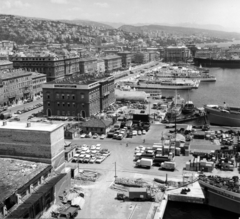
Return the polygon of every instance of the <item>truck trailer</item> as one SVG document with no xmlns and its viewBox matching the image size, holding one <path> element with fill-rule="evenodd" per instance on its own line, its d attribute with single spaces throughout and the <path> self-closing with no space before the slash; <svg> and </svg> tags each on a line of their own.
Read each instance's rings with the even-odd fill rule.
<svg viewBox="0 0 240 219">
<path fill-rule="evenodd" d="M 154 201 L 154 195 L 146 188 L 129 188 L 128 195 L 126 195 L 122 193 L 118 193 L 117 195 L 117 199 L 125 201 L 125 200 L 136 201 Z"/>
<path fill-rule="evenodd" d="M 143 158 L 139 160 L 136 162 L 136 167 L 140 167 L 151 168 L 151 167 L 153 164 L 153 160 L 151 159 Z"/>
</svg>

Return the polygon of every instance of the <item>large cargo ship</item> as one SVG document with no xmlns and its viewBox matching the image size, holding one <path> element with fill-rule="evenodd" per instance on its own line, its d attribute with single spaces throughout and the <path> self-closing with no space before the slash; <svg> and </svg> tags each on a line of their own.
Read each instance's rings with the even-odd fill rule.
<svg viewBox="0 0 240 219">
<path fill-rule="evenodd" d="M 240 68 L 240 59 L 220 59 L 204 58 L 194 58 L 194 63 L 196 66 L 209 67 L 213 67 L 230 68 Z"/>
<path fill-rule="evenodd" d="M 217 176 L 206 176 L 204 175 L 199 177 L 199 183 L 204 193 L 205 197 L 206 204 L 210 205 L 210 206 L 226 210 L 237 214 L 240 215 L 240 193 L 239 186 L 238 177 L 235 176 L 231 178 L 228 178 L 224 177 L 224 178 Z"/>
<path fill-rule="evenodd" d="M 209 123 L 213 125 L 226 126 L 236 127 L 240 127 L 240 108 L 236 107 L 227 107 L 227 109 L 221 106 L 215 105 L 205 105 L 204 108 L 206 112 Z"/>
</svg>

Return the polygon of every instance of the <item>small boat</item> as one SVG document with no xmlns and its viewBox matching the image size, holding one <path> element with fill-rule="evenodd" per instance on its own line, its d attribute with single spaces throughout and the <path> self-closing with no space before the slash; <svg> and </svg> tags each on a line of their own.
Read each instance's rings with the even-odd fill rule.
<svg viewBox="0 0 240 219">
<path fill-rule="evenodd" d="M 230 107 L 224 108 L 223 106 L 213 105 L 205 105 L 204 108 L 207 115 L 208 120 L 211 125 L 227 126 L 236 127 L 240 127 L 240 108 L 238 107 Z"/>
<path fill-rule="evenodd" d="M 186 114 L 193 113 L 195 109 L 195 107 L 192 101 L 187 101 L 183 107 L 182 112 L 184 114 Z"/>
</svg>

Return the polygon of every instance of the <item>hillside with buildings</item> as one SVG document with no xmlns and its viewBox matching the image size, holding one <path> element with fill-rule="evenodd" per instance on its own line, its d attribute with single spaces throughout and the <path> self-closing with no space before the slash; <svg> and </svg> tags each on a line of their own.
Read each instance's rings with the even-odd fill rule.
<svg viewBox="0 0 240 219">
<path fill-rule="evenodd" d="M 9 40 L 14 41 L 18 44 L 27 44 L 31 43 L 35 41 L 42 41 L 48 43 L 77 43 L 85 45 L 94 44 L 97 37 L 101 36 L 105 36 L 113 35 L 106 29 L 107 25 L 100 26 L 96 26 L 87 24 L 85 25 L 66 23 L 58 21 L 39 19 L 31 18 L 9 15 L 0 15 L 0 40 Z M 117 33 L 117 35 L 124 35 L 122 30 L 115 30 Z"/>
<path fill-rule="evenodd" d="M 134 26 L 130 25 L 129 25 L 124 25 L 120 27 L 119 28 L 119 29 L 127 32 L 131 32 L 144 34 L 148 34 L 155 33 L 161 35 L 166 34 L 170 35 L 187 36 L 195 36 L 204 37 L 207 39 L 205 40 L 211 39 L 211 40 L 215 38 L 215 41 L 218 42 L 224 40 L 230 40 L 234 38 L 236 39 L 240 39 L 240 35 L 239 33 L 231 32 L 219 31 L 215 30 L 211 30 L 195 28 L 184 27 L 174 26 L 153 25 Z"/>
</svg>

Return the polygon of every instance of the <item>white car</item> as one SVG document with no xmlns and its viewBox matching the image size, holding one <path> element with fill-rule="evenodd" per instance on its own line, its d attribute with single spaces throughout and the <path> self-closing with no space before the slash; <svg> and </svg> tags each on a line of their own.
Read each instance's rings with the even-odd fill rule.
<svg viewBox="0 0 240 219">
<path fill-rule="evenodd" d="M 94 149 L 98 151 L 102 149 L 101 148 L 100 146 L 96 146 L 96 149 Z"/>
<path fill-rule="evenodd" d="M 101 139 L 103 140 L 105 137 L 105 135 L 103 133 L 100 138 Z"/>
<path fill-rule="evenodd" d="M 142 134 L 145 135 L 146 133 L 145 129 L 144 131 L 143 129 Z"/>
<path fill-rule="evenodd" d="M 83 134 L 79 137 L 84 138 L 85 138 L 86 134 Z"/>
<path fill-rule="evenodd" d="M 93 144 L 90 148 L 90 150 L 95 150 L 96 148 L 95 144 L 94 146 Z"/>
<path fill-rule="evenodd" d="M 98 159 L 96 157 L 92 157 L 89 162 L 90 163 L 96 163 L 94 162 Z"/>
<path fill-rule="evenodd" d="M 137 135 L 137 131 L 134 130 L 132 133 L 134 137 L 135 136 Z"/>
<path fill-rule="evenodd" d="M 101 147 L 101 144 L 96 144 L 96 147 Z"/>
<path fill-rule="evenodd" d="M 142 135 L 142 131 L 140 130 L 138 130 L 138 135 Z"/>
<path fill-rule="evenodd" d="M 104 159 L 104 158 L 105 157 L 101 156 L 97 158 L 95 162 L 98 163 L 102 163 Z"/>
<path fill-rule="evenodd" d="M 98 152 L 95 150 L 91 150 L 90 153 L 92 154 L 96 154 Z"/>
</svg>

